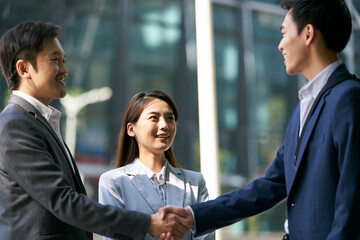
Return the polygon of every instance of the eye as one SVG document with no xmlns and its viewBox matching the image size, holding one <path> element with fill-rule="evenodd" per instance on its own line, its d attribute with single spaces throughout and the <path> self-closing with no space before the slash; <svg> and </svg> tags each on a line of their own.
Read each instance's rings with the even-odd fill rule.
<svg viewBox="0 0 360 240">
<path fill-rule="evenodd" d="M 170 121 L 175 121 L 175 117 L 172 115 L 173 116 L 169 116 L 168 119 Z"/>
</svg>

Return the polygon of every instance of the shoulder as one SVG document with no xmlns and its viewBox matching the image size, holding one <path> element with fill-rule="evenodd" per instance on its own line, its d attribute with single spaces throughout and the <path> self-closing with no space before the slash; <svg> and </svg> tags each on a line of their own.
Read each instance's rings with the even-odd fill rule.
<svg viewBox="0 0 360 240">
<path fill-rule="evenodd" d="M 183 174 L 190 176 L 196 177 L 199 178 L 203 178 L 203 176 L 201 172 L 197 172 L 197 171 L 190 170 L 179 168 L 181 172 L 182 170 Z"/>
<path fill-rule="evenodd" d="M 127 176 L 125 169 L 126 169 L 126 166 L 118 168 L 116 168 L 105 172 L 100 175 L 100 182 L 109 181 L 113 180 L 113 181 L 117 179 L 122 178 Z"/>
<path fill-rule="evenodd" d="M 19 106 L 15 104 L 11 104 L 11 103 L 7 105 L 0 114 L 0 118 L 2 123 L 5 121 L 20 120 L 21 122 L 21 120 L 25 121 L 29 119 L 27 116 L 26 111 L 22 108 Z"/>
<path fill-rule="evenodd" d="M 351 99 L 350 104 L 350 106 L 356 104 L 358 104 L 360 100 L 360 80 L 350 79 L 349 79 L 340 83 L 335 86 L 330 90 L 328 95 L 324 98 L 329 99 L 338 102 L 347 101 Z"/>
<path fill-rule="evenodd" d="M 360 87 L 360 79 L 354 75 L 349 72 L 347 68 L 344 64 L 341 64 L 331 75 L 328 81 L 333 81 L 337 78 L 344 79 L 330 89 L 329 94 L 330 95 L 334 96 L 344 94 L 344 93 L 349 91 L 354 92 L 358 92 Z M 357 79 L 354 78 L 356 77 Z"/>
<path fill-rule="evenodd" d="M 27 133 L 34 132 L 32 133 L 38 136 L 39 132 L 38 128 L 39 126 L 34 116 L 21 107 L 15 104 L 8 104 L 0 114 L 0 132 L 2 137 L 5 132 L 9 134 L 15 133 L 22 132 L 22 134 Z"/>
<path fill-rule="evenodd" d="M 203 176 L 202 173 L 195 171 L 185 169 L 181 168 L 175 168 L 170 166 L 171 171 L 176 172 L 181 175 L 184 179 L 186 181 L 192 183 L 196 183 L 203 182 L 205 181 Z"/>
</svg>

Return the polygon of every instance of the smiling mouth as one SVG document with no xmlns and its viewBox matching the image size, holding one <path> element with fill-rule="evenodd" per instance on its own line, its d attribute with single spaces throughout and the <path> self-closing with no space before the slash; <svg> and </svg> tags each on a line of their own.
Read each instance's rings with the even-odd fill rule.
<svg viewBox="0 0 360 240">
<path fill-rule="evenodd" d="M 170 136 L 166 135 L 162 134 L 164 135 L 157 135 L 157 138 L 165 139 L 170 138 L 168 137 Z"/>
<path fill-rule="evenodd" d="M 56 81 L 61 83 L 65 85 L 66 85 L 66 77 L 62 76 L 61 77 L 57 77 L 56 80 Z"/>
</svg>

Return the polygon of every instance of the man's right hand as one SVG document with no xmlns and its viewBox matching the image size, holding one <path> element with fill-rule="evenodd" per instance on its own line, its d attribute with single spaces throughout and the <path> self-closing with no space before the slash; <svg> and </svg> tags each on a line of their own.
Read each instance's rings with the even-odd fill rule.
<svg viewBox="0 0 360 240">
<path fill-rule="evenodd" d="M 161 209 L 160 209 L 158 213 L 151 215 L 151 222 L 148 231 L 149 234 L 154 237 L 158 237 L 162 240 L 178 240 L 182 239 L 185 235 L 192 227 L 194 222 L 192 214 L 190 208 L 184 208 L 171 206 L 167 206 Z"/>
</svg>

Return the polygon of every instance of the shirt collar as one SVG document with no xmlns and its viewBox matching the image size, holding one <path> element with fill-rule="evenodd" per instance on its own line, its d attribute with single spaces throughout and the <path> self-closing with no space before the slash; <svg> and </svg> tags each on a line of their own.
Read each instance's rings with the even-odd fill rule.
<svg viewBox="0 0 360 240">
<path fill-rule="evenodd" d="M 138 162 L 141 166 L 145 172 L 149 179 L 151 179 L 152 178 L 154 174 L 156 175 L 156 174 L 144 164 L 138 159 L 140 158 L 136 158 L 134 161 L 134 162 Z M 165 177 L 166 167 L 167 169 L 167 164 L 168 164 L 166 160 L 165 161 L 164 165 L 159 174 L 160 175 L 161 175 Z"/>
<path fill-rule="evenodd" d="M 298 95 L 299 95 L 299 99 L 302 100 L 307 97 L 311 96 L 314 100 L 325 85 L 330 76 L 336 68 L 342 64 L 342 60 L 338 60 L 336 61 L 329 65 L 322 71 L 313 79 L 300 89 Z"/>
<path fill-rule="evenodd" d="M 62 139 L 60 131 L 60 122 L 61 112 L 55 108 L 51 106 L 47 106 L 42 103 L 37 99 L 23 92 L 14 89 L 13 94 L 18 96 L 24 99 L 34 106 L 48 122 L 55 132 L 59 139 Z"/>
<path fill-rule="evenodd" d="M 60 119 L 62 113 L 50 105 L 48 106 L 45 105 L 37 99 L 25 93 L 18 90 L 14 90 L 12 93 L 24 99 L 34 106 L 42 115 L 48 122 L 51 118 L 58 119 Z"/>
</svg>

